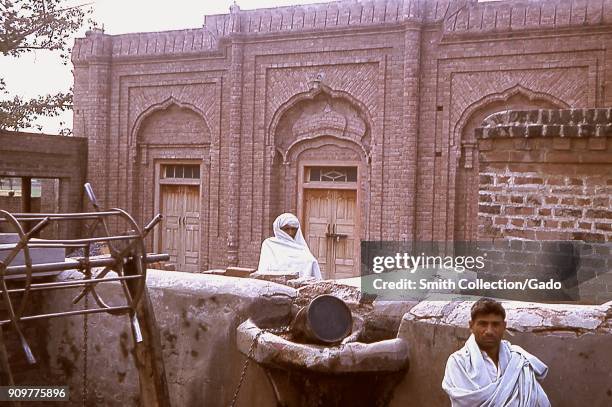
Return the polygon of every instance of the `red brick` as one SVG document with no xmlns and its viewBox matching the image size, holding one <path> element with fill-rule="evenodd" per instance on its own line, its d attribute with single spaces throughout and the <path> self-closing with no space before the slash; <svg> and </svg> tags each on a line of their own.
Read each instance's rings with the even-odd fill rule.
<svg viewBox="0 0 612 407">
<path fill-rule="evenodd" d="M 585 216 L 588 218 L 609 219 L 612 219 L 612 210 L 587 210 Z"/>
<path fill-rule="evenodd" d="M 544 182 L 542 178 L 536 177 L 515 177 L 514 182 L 514 184 L 520 185 L 529 184 L 543 184 Z"/>
<path fill-rule="evenodd" d="M 612 232 L 612 224 L 608 223 L 596 223 L 595 226 L 596 229 L 599 230 L 603 231 Z"/>
</svg>

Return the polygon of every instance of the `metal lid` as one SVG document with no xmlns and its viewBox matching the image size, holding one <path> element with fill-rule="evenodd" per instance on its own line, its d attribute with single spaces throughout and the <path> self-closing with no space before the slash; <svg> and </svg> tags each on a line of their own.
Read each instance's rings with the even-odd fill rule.
<svg viewBox="0 0 612 407">
<path fill-rule="evenodd" d="M 340 299 L 332 295 L 320 295 L 311 301 L 308 307 L 307 316 L 308 324 L 313 334 L 321 341 L 328 343 L 332 343 L 340 341 L 349 335 L 352 329 L 352 317 L 351 312 L 347 305 Z"/>
</svg>

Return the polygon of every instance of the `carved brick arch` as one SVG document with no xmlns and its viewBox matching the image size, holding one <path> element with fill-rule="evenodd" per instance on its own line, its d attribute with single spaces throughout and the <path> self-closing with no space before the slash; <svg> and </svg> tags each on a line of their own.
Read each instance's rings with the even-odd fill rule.
<svg viewBox="0 0 612 407">
<path fill-rule="evenodd" d="M 518 84 L 502 92 L 486 95 L 469 106 L 461 115 L 454 127 L 453 138 L 454 154 L 451 155 L 451 167 L 453 175 L 450 180 L 449 190 L 454 201 L 453 210 L 450 214 L 449 223 L 454 225 L 453 232 L 453 241 L 476 240 L 478 224 L 478 204 L 479 200 L 478 183 L 479 172 L 477 154 L 477 144 L 474 134 L 474 129 L 480 125 L 486 117 L 497 112 L 507 110 L 546 109 L 556 109 L 570 107 L 567 103 L 547 93 L 536 92 Z"/>
<path fill-rule="evenodd" d="M 352 139 L 345 137 L 334 137 L 322 135 L 318 135 L 313 137 L 305 137 L 294 141 L 285 152 L 276 147 L 276 151 L 281 154 L 284 164 L 293 161 L 292 157 L 297 157 L 302 152 L 307 149 L 313 149 L 321 147 L 325 145 L 342 145 L 348 147 L 356 152 L 363 159 L 367 159 L 369 153 L 365 148 L 363 144 L 359 143 Z"/>
<path fill-rule="evenodd" d="M 454 128 L 453 135 L 454 145 L 459 145 L 465 133 L 466 126 L 479 111 L 486 111 L 495 110 L 495 105 L 499 105 L 506 104 L 505 108 L 499 110 L 509 110 L 508 102 L 514 99 L 522 99 L 530 104 L 546 108 L 548 107 L 560 109 L 570 107 L 567 103 L 550 94 L 531 90 L 517 83 L 516 85 L 502 92 L 490 94 L 483 97 L 469 106 L 462 113 Z"/>
<path fill-rule="evenodd" d="M 268 128 L 266 145 L 274 145 L 285 159 L 289 150 L 303 139 L 314 139 L 321 136 L 330 136 L 340 139 L 349 140 L 359 144 L 361 148 L 367 155 L 370 149 L 372 121 L 370 113 L 366 105 L 347 92 L 332 89 L 316 80 L 308 92 L 298 93 L 281 105 L 274 114 Z M 330 123 L 335 123 L 326 128 L 322 125 L 319 129 L 308 126 L 307 117 L 299 116 L 299 110 L 316 104 L 324 99 L 328 100 L 327 106 L 324 106 L 322 111 L 316 113 L 322 117 L 317 123 L 324 123 L 328 118 Z M 287 129 L 288 124 L 299 125 L 300 119 L 304 124 L 301 129 Z M 338 106 L 329 106 L 337 103 Z"/>
<path fill-rule="evenodd" d="M 211 129 L 207 121 L 203 112 L 195 106 L 189 103 L 185 103 L 178 100 L 173 97 L 170 97 L 162 102 L 151 106 L 139 114 L 132 128 L 130 135 L 130 144 L 136 142 L 140 142 L 139 138 L 144 126 L 146 126 L 147 121 L 149 120 L 157 114 L 166 111 L 170 112 L 173 110 L 182 110 L 187 113 L 192 112 L 201 122 L 204 138 L 196 139 L 186 144 L 202 144 L 209 143 L 211 138 Z M 167 144 L 171 144 L 169 141 Z"/>
<path fill-rule="evenodd" d="M 291 148 L 287 152 L 286 156 L 283 157 L 285 163 L 294 162 L 304 152 L 308 150 L 315 150 L 324 148 L 326 146 L 333 146 L 352 151 L 359 160 L 365 161 L 368 157 L 367 153 L 363 148 L 363 146 L 350 139 L 342 139 L 338 140 L 337 138 L 326 136 L 321 136 L 321 137 L 301 139 L 292 144 Z"/>
</svg>

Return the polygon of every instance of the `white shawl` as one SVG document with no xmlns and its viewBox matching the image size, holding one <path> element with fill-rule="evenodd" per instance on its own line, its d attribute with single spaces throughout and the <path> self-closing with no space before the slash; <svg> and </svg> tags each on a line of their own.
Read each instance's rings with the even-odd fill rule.
<svg viewBox="0 0 612 407">
<path fill-rule="evenodd" d="M 544 391 L 536 379 L 542 379 L 547 375 L 548 367 L 537 358 L 518 346 L 512 345 L 503 339 L 500 344 L 499 359 L 500 378 L 493 382 L 487 373 L 484 359 L 475 337 L 471 335 L 464 347 L 450 356 L 447 363 L 442 387 L 449 396 L 453 407 L 550 407 L 550 403 Z"/>
<path fill-rule="evenodd" d="M 280 274 L 298 272 L 300 277 L 313 277 L 318 279 L 322 278 L 318 262 L 310 251 L 306 242 L 303 237 L 298 219 L 292 213 L 284 213 L 277 217 L 273 224 L 274 237 L 267 238 L 262 244 L 258 268 L 258 272 L 266 274 Z M 288 225 L 299 228 L 294 239 L 280 228 Z"/>
</svg>

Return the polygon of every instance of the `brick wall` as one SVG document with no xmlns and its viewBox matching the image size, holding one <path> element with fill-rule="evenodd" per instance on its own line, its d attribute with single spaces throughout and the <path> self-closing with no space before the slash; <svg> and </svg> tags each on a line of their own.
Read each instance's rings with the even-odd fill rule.
<svg viewBox="0 0 612 407">
<path fill-rule="evenodd" d="M 521 1 L 507 2 L 497 1 L 489 2 L 467 1 L 463 7 L 458 8 L 456 12 L 448 14 L 444 22 L 445 33 L 464 36 L 473 33 L 504 31 L 510 30 L 515 31 L 548 28 L 559 28 L 580 25 L 599 25 L 612 22 L 612 2 L 596 0 L 541 0 L 536 2 L 530 1 Z"/>
<path fill-rule="evenodd" d="M 479 209 L 480 223 L 479 238 L 515 237 L 536 240 L 583 240 L 593 242 L 612 242 L 612 118 L 610 109 L 576 109 L 572 110 L 538 110 L 497 114 L 486 119 L 488 126 L 478 129 L 480 170 L 479 177 Z"/>
<path fill-rule="evenodd" d="M 363 178 L 362 239 L 453 241 L 456 233 L 468 241 L 477 238 L 478 176 L 473 123 L 484 115 L 506 109 L 611 106 L 612 93 L 606 91 L 612 72 L 603 68 L 610 65 L 609 1 L 541 2 L 532 13 L 532 2 L 506 1 L 484 4 L 468 1 L 377 0 L 372 2 L 351 1 L 244 11 L 235 6 L 229 14 L 206 16 L 203 29 L 111 36 L 95 30 L 76 42 L 72 57 L 75 65 L 75 135 L 88 137 L 90 156 L 88 171 L 105 206 L 120 206 L 138 214 L 140 223 L 153 216 L 155 181 L 150 156 L 143 171 L 138 124 L 170 102 L 191 110 L 202 119 L 210 133 L 210 143 L 186 148 L 169 140 L 167 158 L 200 160 L 207 173 L 202 182 L 202 253 L 201 268 L 222 267 L 236 260 L 240 266 L 256 266 L 261 241 L 269 235 L 271 222 L 279 212 L 298 209 L 297 172 L 300 154 L 283 151 L 283 140 L 296 136 L 302 149 L 315 151 L 323 160 L 336 154 L 322 145 L 324 137 L 333 136 L 337 145 L 347 142 L 336 126 L 327 126 L 327 135 L 312 133 L 312 126 L 292 129 L 309 102 L 324 95 L 341 101 L 363 121 L 368 135 L 360 139 L 352 132 L 353 151 L 359 152 Z M 597 217 L 590 219 L 592 234 L 603 232 Z M 557 12 L 557 21 L 548 21 L 549 9 Z M 480 25 L 460 23 L 483 17 Z M 506 22 L 522 10 L 523 19 Z M 586 21 L 577 12 L 588 8 Z M 545 17 L 533 22 L 534 13 Z M 322 94 L 312 86 L 317 80 Z"/>
<path fill-rule="evenodd" d="M 54 205 L 44 201 L 43 208 L 50 209 L 54 212 L 81 212 L 83 205 L 83 185 L 86 180 L 86 172 L 88 152 L 86 138 L 45 135 L 20 132 L 1 131 L 0 136 L 0 176 L 42 178 L 59 178 L 58 192 L 54 192 L 55 187 L 49 189 L 47 184 L 43 183 L 43 195 L 48 196 L 53 196 Z M 60 225 L 57 232 L 63 236 L 76 236 L 80 234 L 80 221 L 68 221 Z M 35 205 L 33 211 L 41 208 L 40 198 Z"/>
<path fill-rule="evenodd" d="M 597 301 L 612 294 L 607 287 L 608 280 L 612 281 L 612 258 L 610 250 L 612 239 L 612 109 L 568 109 L 554 110 L 509 111 L 489 116 L 481 128 L 476 129 L 479 152 L 479 240 L 493 242 L 486 250 L 491 269 L 500 274 L 509 275 L 574 278 L 573 284 L 588 282 L 589 290 L 581 293 L 584 300 L 587 296 Z"/>
<path fill-rule="evenodd" d="M 0 209 L 13 213 L 13 212 L 17 213 L 22 212 L 21 197 L 0 196 Z M 40 212 L 41 206 L 41 198 L 31 198 L 31 206 L 32 212 Z"/>
</svg>

